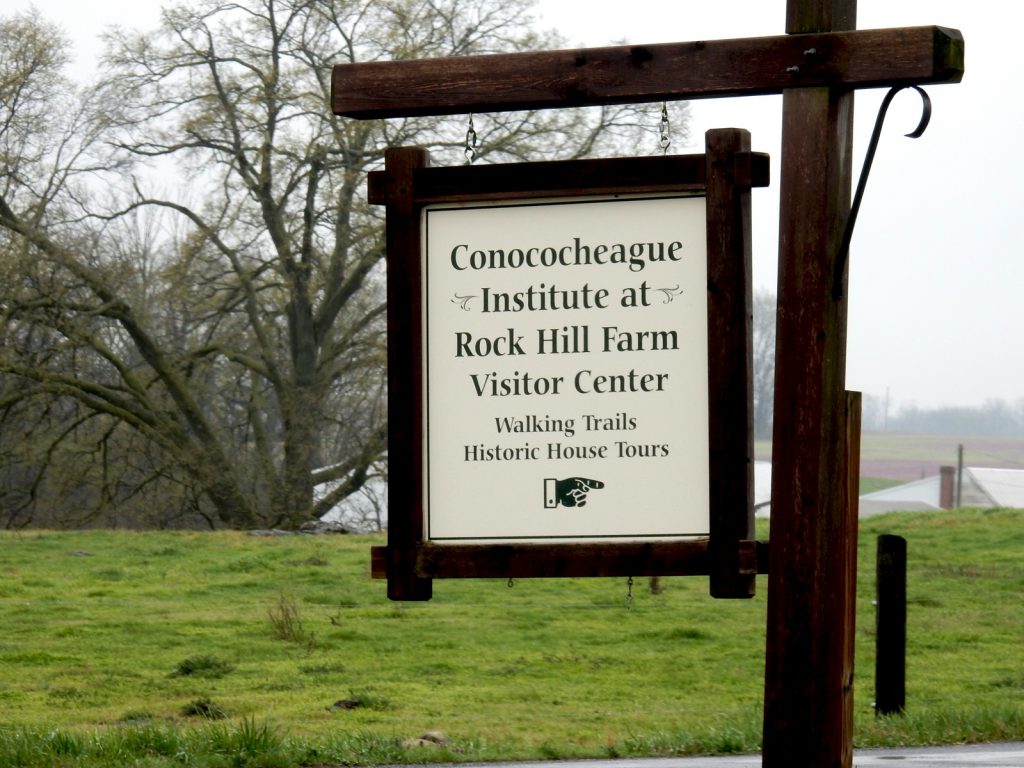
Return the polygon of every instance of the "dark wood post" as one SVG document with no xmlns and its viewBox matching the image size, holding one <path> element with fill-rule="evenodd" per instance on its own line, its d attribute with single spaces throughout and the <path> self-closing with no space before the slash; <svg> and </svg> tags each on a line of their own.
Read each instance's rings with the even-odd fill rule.
<svg viewBox="0 0 1024 768">
<path fill-rule="evenodd" d="M 903 713 L 905 706 L 906 595 L 907 541 L 901 536 L 885 534 L 877 538 L 876 581 L 877 606 L 876 627 L 875 705 L 877 715 Z"/>
<path fill-rule="evenodd" d="M 711 555 L 710 593 L 717 598 L 746 598 L 755 595 L 757 562 L 745 567 L 741 564 L 741 542 L 754 539 L 753 480 L 752 332 L 751 137 L 747 130 L 719 129 L 706 132 L 708 226 L 707 243 L 709 257 L 708 302 L 716 306 L 709 314 L 709 348 L 713 350 L 709 371 L 710 410 L 717 415 L 718 428 L 710 433 Z"/>
<path fill-rule="evenodd" d="M 421 286 L 422 282 L 420 210 L 414 198 L 413 176 L 417 169 L 429 166 L 431 157 L 425 148 L 403 147 L 386 150 L 385 167 L 389 185 L 387 197 L 387 290 L 389 390 L 389 517 L 387 559 L 388 597 L 393 600 L 430 600 L 432 595 L 432 580 L 419 578 L 414 573 L 415 558 L 409 554 L 423 541 L 423 484 L 422 480 L 423 432 L 419 394 L 422 390 L 421 309 Z"/>
<path fill-rule="evenodd" d="M 843 749 L 852 762 L 853 724 L 853 682 L 855 655 L 856 623 L 856 591 L 859 524 L 859 488 L 862 420 L 862 393 L 847 391 L 846 396 L 846 436 L 847 502 L 842 523 L 843 538 L 841 542 L 843 558 L 842 571 L 842 593 L 845 597 L 844 602 L 843 644 L 840 659 L 842 670 L 840 677 L 844 682 L 841 718 L 843 730 Z"/>
<path fill-rule="evenodd" d="M 763 765 L 782 768 L 848 767 L 852 765 L 852 669 L 854 584 L 849 556 L 856 534 L 849 496 L 848 402 L 845 391 L 846 315 L 846 267 L 839 261 L 840 241 L 850 205 L 853 95 L 850 91 L 823 87 L 784 90 L 776 365 L 770 567 L 768 597 Z M 856 0 L 788 0 L 787 34 L 854 29 Z M 804 54 L 810 66 L 817 52 L 810 48 Z M 794 83 L 800 79 L 800 65 L 792 65 Z"/>
</svg>

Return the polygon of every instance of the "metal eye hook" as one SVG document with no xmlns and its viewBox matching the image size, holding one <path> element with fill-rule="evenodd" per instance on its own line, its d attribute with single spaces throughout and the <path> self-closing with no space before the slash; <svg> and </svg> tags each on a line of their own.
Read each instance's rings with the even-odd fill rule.
<svg viewBox="0 0 1024 768">
<path fill-rule="evenodd" d="M 833 278 L 833 298 L 838 299 L 843 296 L 842 280 L 849 254 L 850 244 L 867 181 L 878 145 L 882 128 L 888 108 L 897 93 L 907 88 L 913 88 L 922 98 L 922 114 L 918 126 L 904 136 L 915 139 L 923 135 L 931 119 L 932 107 L 929 95 L 920 87 L 915 85 L 893 87 L 887 93 L 880 106 L 847 220 L 837 256 Z"/>
</svg>

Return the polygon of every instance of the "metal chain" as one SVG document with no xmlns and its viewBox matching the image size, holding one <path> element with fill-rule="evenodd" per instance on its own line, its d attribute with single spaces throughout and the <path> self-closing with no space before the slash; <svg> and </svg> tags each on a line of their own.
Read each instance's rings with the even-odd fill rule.
<svg viewBox="0 0 1024 768">
<path fill-rule="evenodd" d="M 627 582 L 627 597 L 626 599 L 627 609 L 631 609 L 633 602 L 633 595 L 632 591 L 633 583 L 633 577 L 629 576 Z"/>
<path fill-rule="evenodd" d="M 659 127 L 659 145 L 663 153 L 666 154 L 671 143 L 669 118 L 667 108 L 667 102 L 663 102 Z"/>
<path fill-rule="evenodd" d="M 476 133 L 472 114 L 469 114 L 469 121 L 465 141 L 465 147 L 464 152 L 467 159 L 467 164 L 472 164 L 476 158 L 477 154 L 477 133 Z"/>
<path fill-rule="evenodd" d="M 513 577 L 509 576 L 507 582 L 507 588 L 511 589 L 514 588 L 515 584 Z"/>
</svg>

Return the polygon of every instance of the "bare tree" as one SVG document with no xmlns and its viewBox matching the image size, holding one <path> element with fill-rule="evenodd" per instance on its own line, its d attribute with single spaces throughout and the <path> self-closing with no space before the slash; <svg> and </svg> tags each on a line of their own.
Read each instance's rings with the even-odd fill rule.
<svg viewBox="0 0 1024 768">
<path fill-rule="evenodd" d="M 429 119 L 357 122 L 329 114 L 331 65 L 344 61 L 461 55 L 558 45 L 558 39 L 531 32 L 527 0 L 248 0 L 227 4 L 201 0 L 164 9 L 162 28 L 151 34 L 111 33 L 102 83 L 58 121 L 33 134 L 39 105 L 76 103 L 69 85 L 58 80 L 63 43 L 40 44 L 39 64 L 17 76 L 28 98 L 4 90 L 2 138 L 5 148 L 0 216 L 15 282 L 0 289 L 7 335 L 0 371 L 12 385 L 1 405 L 57 398 L 72 402 L 120 454 L 147 458 L 130 472 L 135 483 L 171 483 L 221 526 L 298 525 L 360 489 L 386 452 L 382 214 L 364 200 L 366 173 L 379 165 L 385 146 L 419 143 L 460 161 L 465 125 L 460 121 Z M 483 159 L 565 158 L 598 153 L 656 131 L 657 118 L 630 106 L 537 114 L 523 113 L 477 118 Z M 44 356 L 27 360 L 16 347 L 18 335 L 43 341 Z M 25 36 L 5 32 L 5 43 L 25 49 Z M 685 133 L 685 112 L 676 112 L 676 135 Z M 34 17 L 20 22 L 45 27 Z"/>
<path fill-rule="evenodd" d="M 775 356 L 776 294 L 761 290 L 754 293 L 753 302 L 753 357 L 755 438 L 771 440 L 772 434 L 774 398 Z"/>
</svg>

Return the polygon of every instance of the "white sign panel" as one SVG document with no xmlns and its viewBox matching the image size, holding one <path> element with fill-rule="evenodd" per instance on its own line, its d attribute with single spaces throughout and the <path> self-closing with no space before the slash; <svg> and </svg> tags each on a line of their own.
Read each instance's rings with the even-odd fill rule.
<svg viewBox="0 0 1024 768">
<path fill-rule="evenodd" d="M 709 525 L 706 213 L 704 198 L 679 196 L 434 206 L 424 210 L 424 407 L 425 539 L 436 543 L 649 540 L 708 536 Z"/>
</svg>

